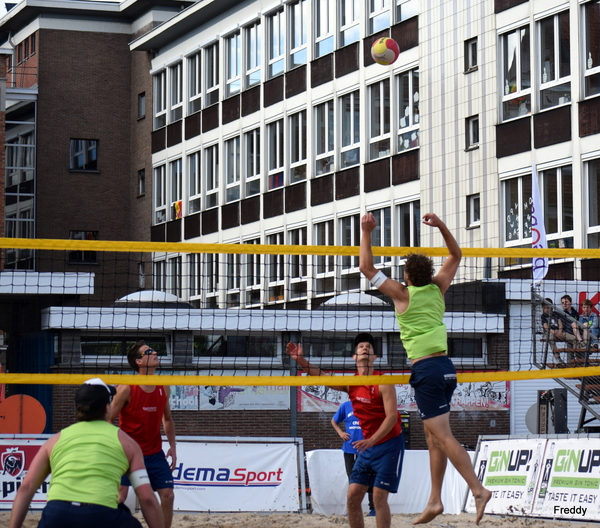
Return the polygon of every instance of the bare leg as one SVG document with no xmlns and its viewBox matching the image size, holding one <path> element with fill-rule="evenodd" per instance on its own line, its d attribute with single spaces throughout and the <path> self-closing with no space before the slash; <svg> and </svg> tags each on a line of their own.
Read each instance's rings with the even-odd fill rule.
<svg viewBox="0 0 600 528">
<path fill-rule="evenodd" d="M 351 483 L 348 488 L 347 499 L 348 521 L 351 528 L 364 528 L 364 520 L 362 510 L 362 500 L 369 487 L 355 483 Z M 377 511 L 377 516 L 380 514 Z M 376 507 L 377 509 L 377 502 Z"/>
<path fill-rule="evenodd" d="M 427 427 L 424 427 L 426 439 L 429 451 L 430 459 L 431 490 L 429 499 L 424 511 L 413 523 L 414 525 L 418 524 L 427 523 L 443 512 L 444 508 L 441 498 L 441 491 L 445 472 L 447 464 L 447 457 L 437 445 L 433 436 L 429 431 Z"/>
<path fill-rule="evenodd" d="M 373 490 L 373 499 L 375 504 L 376 518 L 376 524 L 377 528 L 391 528 L 391 514 L 388 499 L 389 492 L 380 488 L 375 487 Z"/>
<path fill-rule="evenodd" d="M 454 437 L 451 431 L 449 421 L 449 413 L 444 413 L 446 414 L 424 420 L 424 424 L 425 430 L 429 432 L 437 446 L 447 457 L 465 480 L 474 496 L 477 514 L 476 517 L 476 524 L 478 524 L 483 516 L 486 505 L 491 497 L 491 492 L 484 487 L 478 479 L 473 468 L 471 460 L 467 452 L 458 442 Z"/>
<path fill-rule="evenodd" d="M 172 488 L 165 488 L 156 490 L 160 498 L 161 508 L 163 512 L 164 522 L 165 528 L 171 528 L 172 520 L 173 516 L 174 496 L 174 492 Z"/>
</svg>

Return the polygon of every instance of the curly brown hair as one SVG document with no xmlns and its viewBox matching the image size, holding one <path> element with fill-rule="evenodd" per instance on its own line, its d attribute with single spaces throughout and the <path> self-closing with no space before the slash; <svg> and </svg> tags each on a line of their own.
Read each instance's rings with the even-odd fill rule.
<svg viewBox="0 0 600 528">
<path fill-rule="evenodd" d="M 418 287 L 427 285 L 431 283 L 434 275 L 434 269 L 432 260 L 424 254 L 409 253 L 407 256 L 404 270 L 411 284 Z"/>
</svg>

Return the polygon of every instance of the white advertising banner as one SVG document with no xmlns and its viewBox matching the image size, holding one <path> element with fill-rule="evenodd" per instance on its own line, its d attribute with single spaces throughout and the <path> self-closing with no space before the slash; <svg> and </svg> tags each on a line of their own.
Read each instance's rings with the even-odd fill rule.
<svg viewBox="0 0 600 528">
<path fill-rule="evenodd" d="M 599 520 L 600 492 L 600 439 L 548 439 L 538 487 L 535 494 L 533 514 L 545 517 L 557 517 L 581 520 Z"/>
<path fill-rule="evenodd" d="M 1 488 L 0 509 L 4 510 L 11 509 L 18 489 L 21 483 L 41 445 L 47 440 L 45 439 L 0 439 L 0 484 Z M 46 503 L 46 495 L 49 485 L 49 476 L 42 484 L 35 494 L 31 503 L 30 509 L 43 509 Z"/>
<path fill-rule="evenodd" d="M 175 510 L 223 512 L 250 511 L 275 511 L 288 512 L 300 510 L 298 487 L 298 467 L 297 446 L 292 443 L 227 443 L 177 442 L 177 466 L 173 472 L 175 493 Z M 169 446 L 165 443 L 165 453 Z"/>
<path fill-rule="evenodd" d="M 486 508 L 486 513 L 505 514 L 531 513 L 533 501 L 544 453 L 546 442 L 545 438 L 518 439 L 481 442 L 475 466 L 475 470 L 480 481 L 488 489 L 492 492 L 492 497 Z M 466 511 L 470 513 L 476 513 L 473 495 L 471 493 L 467 502 Z"/>
</svg>

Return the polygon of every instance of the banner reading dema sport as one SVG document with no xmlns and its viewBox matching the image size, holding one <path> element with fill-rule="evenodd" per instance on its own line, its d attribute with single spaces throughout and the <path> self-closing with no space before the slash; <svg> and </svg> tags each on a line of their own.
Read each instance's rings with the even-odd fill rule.
<svg viewBox="0 0 600 528">
<path fill-rule="evenodd" d="M 538 488 L 536 492 L 533 510 L 533 514 L 537 516 L 584 520 L 599 520 L 600 492 L 600 440 L 596 438 L 584 438 L 580 439 L 548 439 Z"/>
<path fill-rule="evenodd" d="M 486 508 L 486 513 L 526 515 L 531 511 L 546 443 L 545 439 L 522 439 L 490 441 L 483 441 L 480 446 L 475 465 L 475 470 L 479 479 L 488 490 L 492 491 L 492 497 Z M 472 513 L 476 511 L 473 497 L 471 493 L 467 502 L 466 511 Z"/>
<path fill-rule="evenodd" d="M 298 490 L 298 465 L 297 446 L 292 443 L 243 443 L 241 438 L 239 443 L 179 442 L 177 448 L 178 461 L 173 474 L 175 493 L 174 510 L 215 512 L 258 511 L 274 511 L 291 512 L 300 510 Z M 164 444 L 165 453 L 169 444 Z"/>
</svg>

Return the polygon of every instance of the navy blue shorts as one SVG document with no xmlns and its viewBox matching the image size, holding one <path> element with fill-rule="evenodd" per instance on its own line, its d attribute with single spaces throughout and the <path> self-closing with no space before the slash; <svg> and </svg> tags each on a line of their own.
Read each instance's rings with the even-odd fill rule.
<svg viewBox="0 0 600 528">
<path fill-rule="evenodd" d="M 52 500 L 47 503 L 42 513 L 38 528 L 104 528 L 108 527 L 115 528 L 142 528 L 141 523 L 133 516 L 128 508 L 123 504 L 119 504 L 118 508 L 110 508 L 105 506 L 93 504 L 82 504 L 58 500 Z"/>
<path fill-rule="evenodd" d="M 415 398 L 421 418 L 424 420 L 445 414 L 450 411 L 450 403 L 457 384 L 456 371 L 452 362 L 448 356 L 436 356 L 420 360 L 412 365 L 412 373 L 410 379 L 410 383 L 414 390 Z"/>
<path fill-rule="evenodd" d="M 398 436 L 390 439 L 380 444 L 371 447 L 360 453 L 357 458 L 348 482 L 364 485 L 368 487 L 377 487 L 393 493 L 397 493 L 402 468 L 404 452 L 404 438 L 402 434 Z"/>
<path fill-rule="evenodd" d="M 148 474 L 151 486 L 155 490 L 170 488 L 174 488 L 172 473 L 167 460 L 163 451 L 162 450 L 153 455 L 144 456 L 144 461 Z M 121 482 L 121 486 L 131 486 L 130 482 L 127 475 L 123 475 Z"/>
</svg>

